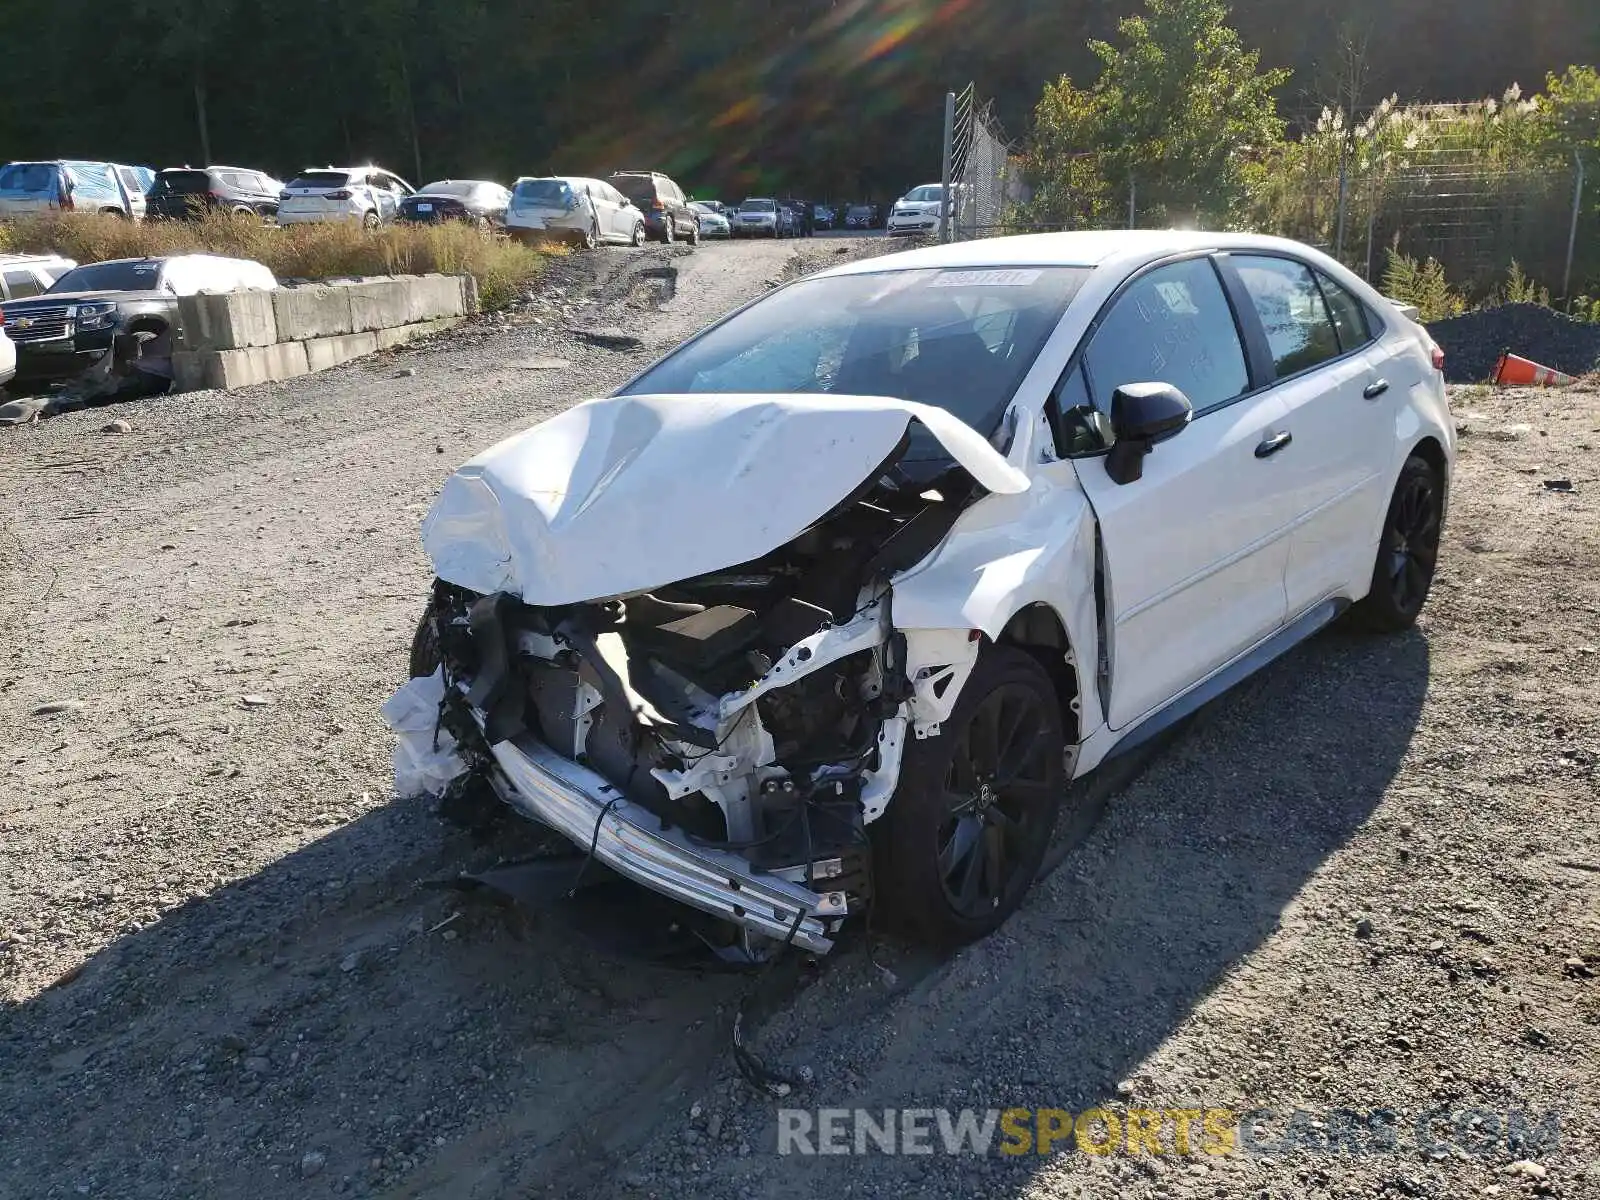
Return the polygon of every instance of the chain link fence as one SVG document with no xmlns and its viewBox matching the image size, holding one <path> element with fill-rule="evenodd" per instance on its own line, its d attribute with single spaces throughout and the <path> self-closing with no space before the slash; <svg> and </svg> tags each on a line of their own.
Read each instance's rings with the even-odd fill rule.
<svg viewBox="0 0 1600 1200">
<path fill-rule="evenodd" d="M 1349 172 L 1300 181 L 1291 189 L 1279 189 L 1251 223 L 1257 229 L 1316 245 L 1374 282 L 1381 279 L 1391 250 L 1421 261 L 1436 259 L 1454 284 L 1482 296 L 1504 280 L 1513 262 L 1530 278 L 1560 297 L 1600 273 L 1600 254 L 1596 254 L 1597 223 L 1581 165 L 1563 170 L 1500 170 L 1438 162 L 1352 179 Z"/>
<path fill-rule="evenodd" d="M 1006 229 L 1006 215 L 1017 199 L 1010 168 L 1012 147 L 994 112 L 993 102 L 979 97 L 972 83 L 954 97 L 947 153 L 950 186 L 955 198 L 947 233 L 948 240 L 967 240 L 991 236 Z"/>
</svg>

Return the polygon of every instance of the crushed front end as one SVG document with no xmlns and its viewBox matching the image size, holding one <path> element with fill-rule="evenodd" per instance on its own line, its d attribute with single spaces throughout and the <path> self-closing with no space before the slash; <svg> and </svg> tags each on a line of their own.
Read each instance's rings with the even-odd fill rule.
<svg viewBox="0 0 1600 1200">
<path fill-rule="evenodd" d="M 617 873 L 737 926 L 747 954 L 760 957 L 765 943 L 786 942 L 825 952 L 841 921 L 867 903 L 872 872 L 865 823 L 882 812 L 897 782 L 909 698 L 902 640 L 893 632 L 888 578 L 927 554 L 960 509 L 937 498 L 918 497 L 905 509 L 873 496 L 855 501 L 773 553 L 752 562 L 621 599 L 556 607 L 533 607 L 506 593 L 484 595 L 437 581 L 424 632 L 442 675 L 444 723 L 469 768 L 482 774 L 509 805 L 561 833 Z"/>
</svg>

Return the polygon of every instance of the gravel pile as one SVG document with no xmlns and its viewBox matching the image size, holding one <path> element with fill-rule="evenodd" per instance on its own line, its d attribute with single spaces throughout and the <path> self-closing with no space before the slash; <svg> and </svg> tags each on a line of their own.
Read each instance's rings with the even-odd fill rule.
<svg viewBox="0 0 1600 1200">
<path fill-rule="evenodd" d="M 1600 367 L 1600 325 L 1578 321 L 1553 310 L 1535 304 L 1510 304 L 1428 324 L 1428 331 L 1446 352 L 1446 374 L 1449 382 L 1468 383 L 1482 382 L 1489 377 L 1499 356 L 1505 350 L 1572 375 L 1582 375 Z"/>
</svg>

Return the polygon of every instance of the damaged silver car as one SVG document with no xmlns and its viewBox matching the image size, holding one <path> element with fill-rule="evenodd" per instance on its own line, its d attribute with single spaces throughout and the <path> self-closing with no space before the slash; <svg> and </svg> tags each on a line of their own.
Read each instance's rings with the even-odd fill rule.
<svg viewBox="0 0 1600 1200">
<path fill-rule="evenodd" d="M 1193 709 L 1359 601 L 1369 624 L 1400 629 L 1416 618 L 1430 582 L 1454 437 L 1426 333 L 1336 263 L 1294 243 L 1227 235 L 1119 233 L 1014 238 L 930 249 L 848 265 L 779 289 L 687 342 L 611 397 L 582 403 L 468 461 L 448 479 L 422 530 L 438 581 L 412 650 L 412 680 L 390 703 L 399 791 L 441 791 L 475 779 L 612 870 L 717 920 L 733 950 L 757 959 L 784 943 L 826 952 L 844 920 L 877 903 L 913 934 L 942 945 L 982 937 L 1013 911 L 1040 869 L 1065 783 Z M 1288 425 L 1347 424 L 1340 446 L 1277 459 Z M 1329 390 L 1382 372 L 1365 409 L 1321 415 Z M 1318 308 L 1278 287 L 1305 274 Z"/>
</svg>

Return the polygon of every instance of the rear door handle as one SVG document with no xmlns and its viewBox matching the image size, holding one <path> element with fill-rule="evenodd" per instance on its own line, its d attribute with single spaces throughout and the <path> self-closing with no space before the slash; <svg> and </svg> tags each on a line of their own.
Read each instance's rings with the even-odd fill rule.
<svg viewBox="0 0 1600 1200">
<path fill-rule="evenodd" d="M 1387 392 L 1390 386 L 1387 380 L 1379 379 L 1365 386 L 1363 394 L 1364 398 L 1370 400 L 1378 398 Z"/>
<path fill-rule="evenodd" d="M 1292 441 L 1292 433 L 1285 431 L 1271 436 L 1259 443 L 1254 452 L 1255 456 L 1259 459 L 1264 459 L 1270 457 L 1289 445 Z"/>
</svg>

